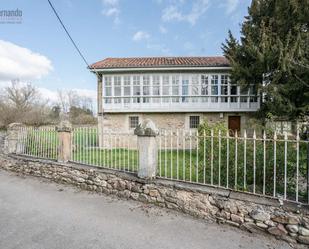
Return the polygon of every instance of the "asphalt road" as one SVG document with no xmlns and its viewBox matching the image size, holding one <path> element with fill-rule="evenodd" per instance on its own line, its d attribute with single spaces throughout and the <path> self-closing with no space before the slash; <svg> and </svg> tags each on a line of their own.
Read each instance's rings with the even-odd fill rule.
<svg viewBox="0 0 309 249">
<path fill-rule="evenodd" d="M 202 220 L 197 220 L 182 214 L 132 201 L 121 200 L 108 196 L 91 193 L 66 186 L 53 183 L 33 177 L 23 177 L 0 170 L 0 249 L 52 249 L 57 248 L 74 249 L 85 248 L 94 249 L 98 248 L 127 249 L 167 248 L 188 249 L 217 249 L 226 248 L 230 249 L 249 248 L 261 249 L 280 248 L 291 248 L 287 243 L 278 241 L 270 236 L 252 234 L 226 225 L 212 224 Z"/>
</svg>

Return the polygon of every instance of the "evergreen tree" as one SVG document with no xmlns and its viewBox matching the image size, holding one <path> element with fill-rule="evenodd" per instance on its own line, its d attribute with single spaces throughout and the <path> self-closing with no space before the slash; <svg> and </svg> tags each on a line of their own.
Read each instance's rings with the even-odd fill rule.
<svg viewBox="0 0 309 249">
<path fill-rule="evenodd" d="M 248 88 L 251 83 L 256 86 L 264 100 L 258 113 L 259 117 L 265 119 L 273 116 L 280 117 L 287 117 L 291 120 L 309 117 L 309 0 L 252 0 L 251 6 L 248 9 L 248 15 L 242 25 L 240 41 L 236 40 L 230 31 L 225 43 L 222 48 L 225 56 L 229 59 L 232 66 L 231 78 L 232 82 L 236 82 L 243 88 Z"/>
</svg>

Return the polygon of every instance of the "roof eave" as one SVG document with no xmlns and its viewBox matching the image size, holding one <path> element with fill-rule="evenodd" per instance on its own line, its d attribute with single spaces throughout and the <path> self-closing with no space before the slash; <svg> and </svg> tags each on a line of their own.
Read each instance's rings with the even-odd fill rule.
<svg viewBox="0 0 309 249">
<path fill-rule="evenodd" d="M 127 67 L 99 68 L 95 68 L 89 67 L 90 71 L 95 72 L 115 72 L 134 71 L 167 71 L 176 70 L 174 71 L 181 70 L 185 71 L 204 70 L 231 70 L 231 66 L 225 65 L 223 66 L 189 66 L 191 67 L 185 66 L 179 66 L 159 67 Z"/>
</svg>

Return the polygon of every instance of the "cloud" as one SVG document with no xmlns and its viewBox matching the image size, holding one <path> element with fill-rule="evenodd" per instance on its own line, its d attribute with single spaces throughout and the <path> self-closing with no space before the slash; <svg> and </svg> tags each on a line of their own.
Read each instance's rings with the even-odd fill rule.
<svg viewBox="0 0 309 249">
<path fill-rule="evenodd" d="M 193 2 L 191 10 L 187 13 L 183 13 L 183 12 L 180 8 L 179 4 L 176 4 L 170 5 L 164 9 L 163 8 L 161 19 L 166 22 L 177 21 L 181 21 L 188 22 L 192 25 L 195 25 L 199 18 L 206 12 L 210 5 L 210 1 L 208 0 L 197 0 Z M 182 1 L 180 1 L 180 6 L 182 3 Z"/>
<path fill-rule="evenodd" d="M 39 79 L 49 73 L 53 69 L 51 61 L 46 57 L 40 54 L 34 52 L 26 48 L 17 45 L 8 41 L 0 40 L 0 81 L 8 81 L 19 78 L 21 80 L 30 80 Z"/>
<path fill-rule="evenodd" d="M 150 39 L 150 35 L 146 32 L 142 31 L 138 31 L 133 35 L 132 39 L 133 41 L 138 42 L 144 40 L 148 40 Z"/>
<path fill-rule="evenodd" d="M 116 24 L 120 23 L 120 11 L 121 13 L 119 6 L 119 0 L 102 0 L 103 7 L 102 14 L 105 16 L 109 18 L 112 18 L 114 23 Z"/>
<path fill-rule="evenodd" d="M 169 31 L 163 26 L 159 26 L 159 29 L 160 33 L 165 34 Z"/>
</svg>

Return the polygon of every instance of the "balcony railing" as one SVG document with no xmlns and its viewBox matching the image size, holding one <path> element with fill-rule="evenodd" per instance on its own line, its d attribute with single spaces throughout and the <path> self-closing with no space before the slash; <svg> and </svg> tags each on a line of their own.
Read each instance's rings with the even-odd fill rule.
<svg viewBox="0 0 309 249">
<path fill-rule="evenodd" d="M 104 110 L 111 111 L 126 111 L 130 110 L 147 111 L 157 111 L 155 110 L 164 111 L 213 111 L 257 111 L 260 106 L 259 98 L 255 95 L 218 95 L 196 96 L 180 95 L 175 96 L 171 95 L 169 96 L 123 96 L 119 97 L 115 96 L 111 97 L 104 97 Z"/>
</svg>

